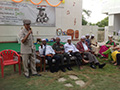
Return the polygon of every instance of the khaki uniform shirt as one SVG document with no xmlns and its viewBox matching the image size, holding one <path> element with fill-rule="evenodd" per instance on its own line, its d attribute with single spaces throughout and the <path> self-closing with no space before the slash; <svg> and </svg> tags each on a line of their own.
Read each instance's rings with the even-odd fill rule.
<svg viewBox="0 0 120 90">
<path fill-rule="evenodd" d="M 33 35 L 31 33 L 23 44 L 21 41 L 21 54 L 32 54 L 33 52 L 34 50 L 35 52 L 35 47 L 33 42 L 34 40 L 33 39 Z M 20 40 L 24 39 L 24 37 L 28 34 L 29 30 L 28 32 L 24 27 L 23 30 L 22 28 L 19 34 Z"/>
</svg>

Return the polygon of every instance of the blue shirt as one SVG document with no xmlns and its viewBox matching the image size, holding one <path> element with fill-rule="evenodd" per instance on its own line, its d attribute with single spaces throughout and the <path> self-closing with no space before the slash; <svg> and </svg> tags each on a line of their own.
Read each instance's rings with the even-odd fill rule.
<svg viewBox="0 0 120 90">
<path fill-rule="evenodd" d="M 91 45 L 90 39 L 89 39 L 84 40 L 88 43 L 88 47 L 91 51 L 90 43 Z"/>
</svg>

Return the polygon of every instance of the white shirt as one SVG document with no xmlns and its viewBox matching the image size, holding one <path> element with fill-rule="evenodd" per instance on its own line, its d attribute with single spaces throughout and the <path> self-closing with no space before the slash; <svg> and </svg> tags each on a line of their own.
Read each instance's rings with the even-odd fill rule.
<svg viewBox="0 0 120 90">
<path fill-rule="evenodd" d="M 45 55 L 51 54 L 55 54 L 55 53 L 51 46 L 50 45 L 46 45 Z M 44 44 L 42 49 L 40 45 L 39 47 L 39 51 L 40 55 L 43 55 L 43 51 L 45 47 Z"/>
<path fill-rule="evenodd" d="M 68 51 L 79 52 L 79 50 L 75 47 L 76 46 L 71 43 L 71 44 L 66 43 L 64 46 L 65 52 L 68 53 L 70 52 Z"/>
<path fill-rule="evenodd" d="M 88 46 L 84 43 L 82 43 L 83 47 L 85 51 L 88 50 Z"/>
</svg>

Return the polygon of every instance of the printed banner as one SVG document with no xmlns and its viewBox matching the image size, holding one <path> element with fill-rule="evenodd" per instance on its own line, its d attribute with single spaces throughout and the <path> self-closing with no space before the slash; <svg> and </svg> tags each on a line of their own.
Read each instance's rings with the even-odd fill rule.
<svg viewBox="0 0 120 90">
<path fill-rule="evenodd" d="M 0 2 L 0 24 L 3 25 L 3 24 L 6 25 L 23 25 L 23 21 L 24 19 L 28 19 L 31 20 L 32 23 L 30 24 L 33 26 L 47 26 L 54 27 L 55 25 L 55 8 L 53 7 L 48 6 L 46 7 L 37 6 L 32 4 L 19 3 L 5 2 Z"/>
</svg>

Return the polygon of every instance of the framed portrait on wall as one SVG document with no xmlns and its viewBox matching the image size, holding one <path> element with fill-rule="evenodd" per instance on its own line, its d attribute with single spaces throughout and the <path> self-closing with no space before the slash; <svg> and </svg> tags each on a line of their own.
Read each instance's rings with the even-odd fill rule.
<svg viewBox="0 0 120 90">
<path fill-rule="evenodd" d="M 56 35 L 59 36 L 63 35 L 62 34 L 62 29 L 60 28 L 59 27 L 56 31 Z"/>
</svg>

